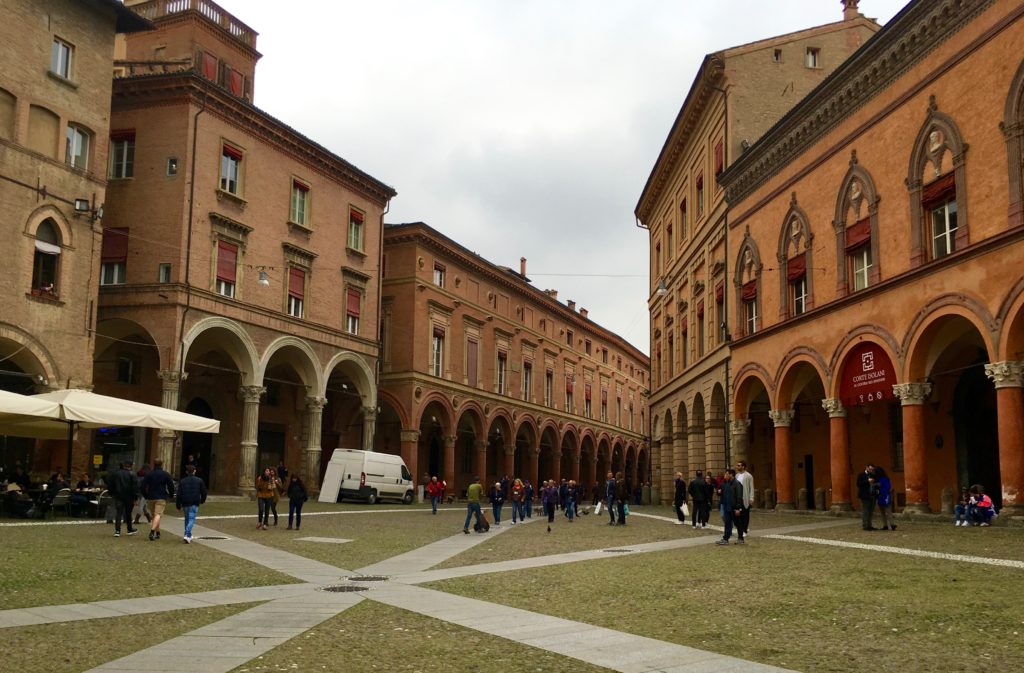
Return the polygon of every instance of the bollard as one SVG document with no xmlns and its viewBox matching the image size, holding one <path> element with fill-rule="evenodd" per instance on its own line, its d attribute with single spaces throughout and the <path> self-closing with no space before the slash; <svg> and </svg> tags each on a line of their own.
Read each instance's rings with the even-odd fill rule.
<svg viewBox="0 0 1024 673">
<path fill-rule="evenodd" d="M 814 496 L 815 509 L 819 511 L 826 511 L 826 493 L 824 488 L 816 488 Z"/>
<path fill-rule="evenodd" d="M 797 507 L 798 510 L 808 510 L 808 492 L 806 488 L 802 488 L 798 490 Z"/>
<path fill-rule="evenodd" d="M 954 510 L 953 503 L 953 489 L 947 486 L 941 491 L 941 514 L 951 516 Z"/>
<path fill-rule="evenodd" d="M 774 491 L 771 489 L 765 489 L 764 494 L 764 507 L 767 509 L 774 509 L 775 505 L 775 500 Z"/>
</svg>

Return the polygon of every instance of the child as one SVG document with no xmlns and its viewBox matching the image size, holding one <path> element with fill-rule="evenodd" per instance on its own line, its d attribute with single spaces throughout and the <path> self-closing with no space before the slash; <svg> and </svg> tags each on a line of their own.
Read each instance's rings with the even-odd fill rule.
<svg viewBox="0 0 1024 673">
<path fill-rule="evenodd" d="M 978 489 L 978 495 L 973 498 L 974 502 L 974 517 L 975 525 L 984 526 L 989 526 L 992 518 L 996 516 L 995 509 L 990 497 L 984 492 L 984 488 L 979 486 Z"/>
</svg>

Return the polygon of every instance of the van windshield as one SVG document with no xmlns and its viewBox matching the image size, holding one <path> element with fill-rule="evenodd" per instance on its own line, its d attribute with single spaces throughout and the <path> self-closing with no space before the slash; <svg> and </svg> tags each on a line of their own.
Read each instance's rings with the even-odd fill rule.
<svg viewBox="0 0 1024 673">
<path fill-rule="evenodd" d="M 412 481 L 412 475 L 404 464 L 401 466 L 402 478 L 403 480 L 407 480 Z"/>
</svg>

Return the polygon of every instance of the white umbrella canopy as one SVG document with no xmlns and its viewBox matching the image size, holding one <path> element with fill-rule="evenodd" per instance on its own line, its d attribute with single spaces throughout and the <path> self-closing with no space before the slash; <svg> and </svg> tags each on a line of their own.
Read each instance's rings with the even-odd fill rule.
<svg viewBox="0 0 1024 673">
<path fill-rule="evenodd" d="M 98 394 L 78 389 L 68 389 L 32 396 L 32 399 L 59 404 L 61 420 L 76 422 L 77 427 L 92 428 L 113 426 L 126 427 L 142 427 L 191 432 L 219 433 L 220 421 L 165 408 Z"/>
<path fill-rule="evenodd" d="M 60 405 L 53 401 L 40 399 L 34 396 L 29 396 L 0 390 L 0 435 L 7 435 L 51 439 L 59 439 L 67 436 L 66 424 L 61 421 Z"/>
</svg>

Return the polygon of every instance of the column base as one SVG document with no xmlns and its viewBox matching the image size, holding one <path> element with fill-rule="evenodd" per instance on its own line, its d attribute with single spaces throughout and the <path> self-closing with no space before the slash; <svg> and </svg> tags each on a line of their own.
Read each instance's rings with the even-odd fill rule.
<svg viewBox="0 0 1024 673">
<path fill-rule="evenodd" d="M 831 506 L 829 511 L 833 513 L 842 513 L 849 512 L 853 510 L 851 502 L 843 502 L 833 502 L 832 506 Z"/>
<path fill-rule="evenodd" d="M 238 491 L 238 495 L 246 497 L 251 501 L 255 502 L 257 499 L 257 492 L 254 487 L 246 488 L 239 487 Z"/>
<path fill-rule="evenodd" d="M 796 509 L 795 504 L 791 502 L 778 502 L 775 506 L 775 511 L 791 511 Z"/>
<path fill-rule="evenodd" d="M 907 503 L 902 510 L 904 514 L 928 514 L 933 513 L 928 502 L 921 502 L 919 503 Z"/>
<path fill-rule="evenodd" d="M 1007 520 L 1012 517 L 1024 517 L 1024 504 L 1013 504 L 1011 505 L 1006 505 L 998 511 L 999 518 L 1006 517 Z"/>
</svg>

